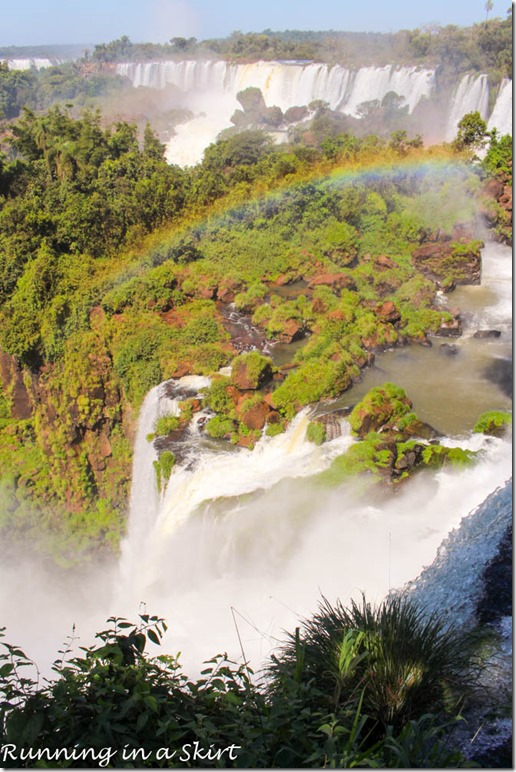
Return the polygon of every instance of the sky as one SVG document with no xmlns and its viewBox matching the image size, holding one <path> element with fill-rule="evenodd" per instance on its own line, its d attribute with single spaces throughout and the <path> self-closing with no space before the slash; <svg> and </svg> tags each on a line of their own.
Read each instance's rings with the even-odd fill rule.
<svg viewBox="0 0 516 772">
<path fill-rule="evenodd" d="M 107 42 L 127 34 L 133 42 L 165 42 L 173 37 L 180 36 L 202 39 L 228 36 L 233 30 L 260 32 L 268 28 L 273 30 L 296 29 L 392 32 L 402 29 L 411 29 L 431 24 L 466 26 L 486 19 L 485 0 L 432 0 L 426 3 L 414 0 L 286 0 L 145 0 L 10 0 L 0 0 L 2 19 L 0 27 L 0 45 L 87 44 Z M 494 0 L 490 17 L 506 17 L 509 0 Z"/>
</svg>

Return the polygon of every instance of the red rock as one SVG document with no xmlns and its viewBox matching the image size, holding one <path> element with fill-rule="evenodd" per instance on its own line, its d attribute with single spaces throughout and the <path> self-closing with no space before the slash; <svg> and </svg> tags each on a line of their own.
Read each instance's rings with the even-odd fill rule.
<svg viewBox="0 0 516 772">
<path fill-rule="evenodd" d="M 326 307 L 323 301 L 319 298 L 315 298 L 312 304 L 312 309 L 314 313 L 321 314 L 326 312 Z"/>
<path fill-rule="evenodd" d="M 311 278 L 307 287 L 312 288 L 316 286 L 328 286 L 336 288 L 341 288 L 356 289 L 356 286 L 350 276 L 344 273 L 337 273 L 335 274 L 326 273 L 322 274 L 319 274 Z"/>
<path fill-rule="evenodd" d="M 290 343 L 303 337 L 303 328 L 301 323 L 291 318 L 284 323 L 282 331 L 277 336 L 277 340 L 284 343 Z"/>
<path fill-rule="evenodd" d="M 377 309 L 376 313 L 382 322 L 387 322 L 392 324 L 399 321 L 401 317 L 400 313 L 393 301 L 386 301 Z"/>
<path fill-rule="evenodd" d="M 386 255 L 381 255 L 376 257 L 374 261 L 376 267 L 388 269 L 392 269 L 397 267 L 397 263 Z"/>
<path fill-rule="evenodd" d="M 106 458 L 112 455 L 112 448 L 110 443 L 109 438 L 106 432 L 102 431 L 98 438 L 98 446 L 99 452 L 102 458 Z"/>
<path fill-rule="evenodd" d="M 248 410 L 242 414 L 241 419 L 242 423 L 250 430 L 260 430 L 264 427 L 267 417 L 270 412 L 270 408 L 266 401 L 264 400 L 254 405 Z"/>
<path fill-rule="evenodd" d="M 237 404 L 241 397 L 241 393 L 239 389 L 232 385 L 228 385 L 226 388 L 227 393 L 235 404 Z"/>
</svg>

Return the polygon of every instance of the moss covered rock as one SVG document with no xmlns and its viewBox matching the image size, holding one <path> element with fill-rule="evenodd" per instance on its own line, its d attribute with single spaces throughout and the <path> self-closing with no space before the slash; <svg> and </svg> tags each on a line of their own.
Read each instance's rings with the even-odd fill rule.
<svg viewBox="0 0 516 772">
<path fill-rule="evenodd" d="M 371 389 L 365 397 L 355 407 L 351 413 L 349 419 L 353 432 L 362 438 L 371 432 L 390 430 L 397 430 L 397 422 L 412 412 L 412 403 L 402 388 L 390 382 Z"/>
<path fill-rule="evenodd" d="M 260 388 L 272 376 L 273 368 L 272 362 L 269 358 L 264 356 L 257 351 L 250 352 L 241 354 L 234 359 L 232 363 L 232 370 L 231 381 L 234 386 L 241 390 L 254 390 Z"/>
<path fill-rule="evenodd" d="M 489 411 L 480 415 L 478 420 L 474 427 L 473 431 L 476 433 L 481 433 L 492 436 L 499 437 L 503 436 L 507 430 L 508 426 L 512 425 L 512 414 L 506 412 L 496 411 Z"/>
</svg>

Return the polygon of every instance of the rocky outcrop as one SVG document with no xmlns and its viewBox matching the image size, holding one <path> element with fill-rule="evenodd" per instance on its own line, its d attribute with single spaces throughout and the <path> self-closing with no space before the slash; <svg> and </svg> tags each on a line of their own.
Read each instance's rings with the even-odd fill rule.
<svg viewBox="0 0 516 772">
<path fill-rule="evenodd" d="M 501 335 L 501 331 L 492 329 L 490 330 L 477 330 L 473 335 L 474 338 L 481 339 L 498 339 Z"/>
<path fill-rule="evenodd" d="M 467 242 L 452 241 L 443 234 L 440 239 L 428 242 L 415 249 L 412 254 L 414 265 L 423 275 L 435 282 L 439 286 L 447 290 L 453 289 L 455 285 L 480 284 L 481 266 L 481 257 L 480 250 L 485 244 L 479 240 Z"/>
<path fill-rule="evenodd" d="M 3 392 L 10 397 L 12 405 L 12 414 L 13 418 L 20 420 L 28 419 L 32 415 L 33 403 L 31 392 L 34 392 L 35 384 L 34 378 L 27 372 L 24 373 L 14 357 L 4 352 L 0 352 L 0 379 Z"/>
<path fill-rule="evenodd" d="M 259 389 L 272 375 L 272 364 L 271 360 L 263 356 L 258 351 L 253 351 L 246 354 L 243 354 L 235 358 L 232 363 L 232 372 L 231 379 L 234 386 L 242 391 Z"/>
<path fill-rule="evenodd" d="M 244 402 L 243 409 L 239 416 L 242 423 L 250 430 L 262 430 L 271 411 L 270 406 L 263 400 L 246 409 Z"/>
<path fill-rule="evenodd" d="M 356 286 L 351 276 L 345 273 L 321 273 L 323 274 L 318 274 L 313 277 L 307 277 L 308 283 L 308 288 L 311 289 L 318 286 L 328 286 L 335 289 L 344 289 L 356 290 Z"/>
</svg>

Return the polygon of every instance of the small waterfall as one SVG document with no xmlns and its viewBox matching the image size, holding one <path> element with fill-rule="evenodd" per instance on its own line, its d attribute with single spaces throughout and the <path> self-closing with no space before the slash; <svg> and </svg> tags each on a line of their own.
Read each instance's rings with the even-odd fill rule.
<svg viewBox="0 0 516 772">
<path fill-rule="evenodd" d="M 487 75 L 465 75 L 461 80 L 455 92 L 451 103 L 446 131 L 446 141 L 451 141 L 455 137 L 458 124 L 463 117 L 468 113 L 478 111 L 483 119 L 487 118 L 488 110 L 489 92 Z"/>
<path fill-rule="evenodd" d="M 382 68 L 374 67 L 365 67 L 358 70 L 354 75 L 350 91 L 340 109 L 345 113 L 357 117 L 357 107 L 363 102 L 375 100 L 382 101 L 386 94 L 392 91 L 403 97 L 411 113 L 422 98 L 430 96 L 434 88 L 435 70 L 421 70 L 415 67 L 399 67 L 387 66 Z"/>
<path fill-rule="evenodd" d="M 507 134 L 512 135 L 512 80 L 505 78 L 500 85 L 493 111 L 488 122 L 488 129 L 496 128 L 501 136 Z"/>
<path fill-rule="evenodd" d="M 9 70 L 19 70 L 42 69 L 58 65 L 63 63 L 67 60 L 60 59 L 36 58 L 24 58 L 22 59 L 8 59 L 7 62 Z"/>
<path fill-rule="evenodd" d="M 130 514 L 128 522 L 128 532 L 121 549 L 121 579 L 124 586 L 129 582 L 132 575 L 134 565 L 140 559 L 149 530 L 153 527 L 158 512 L 159 500 L 154 465 L 157 455 L 152 443 L 147 440 L 147 436 L 153 432 L 156 421 L 159 415 L 160 386 L 156 386 L 149 391 L 145 398 L 140 410 L 138 425 L 134 448 L 131 492 L 130 501 Z"/>
<path fill-rule="evenodd" d="M 145 555 L 147 540 L 154 529 L 159 515 L 160 501 L 154 464 L 158 457 L 154 444 L 148 438 L 155 430 L 156 421 L 163 415 L 179 415 L 179 403 L 184 396 L 198 393 L 199 389 L 209 384 L 209 379 L 199 376 L 186 376 L 175 382 L 168 381 L 151 389 L 146 396 L 140 410 L 134 449 L 130 506 L 127 535 L 122 544 L 121 553 L 120 570 L 122 586 L 127 587 L 133 584 L 134 565 Z"/>
</svg>

